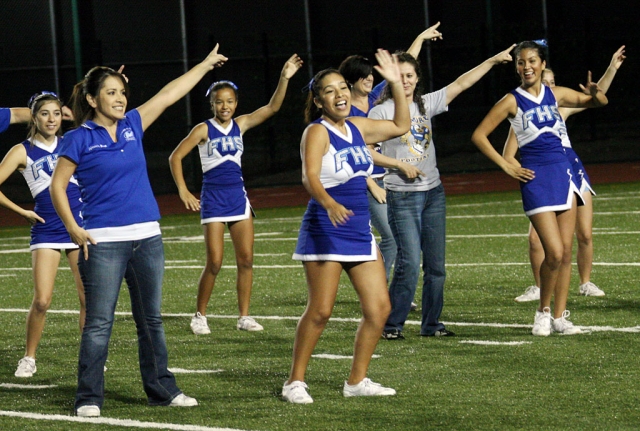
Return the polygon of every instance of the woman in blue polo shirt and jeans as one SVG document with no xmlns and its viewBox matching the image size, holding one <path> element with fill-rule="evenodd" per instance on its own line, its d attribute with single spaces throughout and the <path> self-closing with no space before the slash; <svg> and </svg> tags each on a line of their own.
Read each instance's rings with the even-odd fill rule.
<svg viewBox="0 0 640 431">
<path fill-rule="evenodd" d="M 205 60 L 161 89 L 159 93 L 137 108 L 126 113 L 129 91 L 125 77 L 108 67 L 95 67 L 75 86 L 72 98 L 74 117 L 78 128 L 66 133 L 51 184 L 52 200 L 74 243 L 80 246 L 79 267 L 86 295 L 87 315 L 80 347 L 77 391 L 75 407 L 77 416 L 98 417 L 104 400 L 104 369 L 121 280 L 126 280 L 130 293 L 132 311 L 138 334 L 140 370 L 149 405 L 165 405 L 185 407 L 198 405 L 196 400 L 183 394 L 177 386 L 173 374 L 169 371 L 166 345 L 160 309 L 164 263 L 164 252 L 159 223 L 160 213 L 149 182 L 142 143 L 143 132 L 170 106 L 184 96 L 212 69 L 223 64 L 228 59 L 219 53 L 217 45 Z M 72 174 L 77 177 L 83 200 L 83 226 L 78 225 L 72 215 L 66 193 L 67 185 Z"/>
</svg>

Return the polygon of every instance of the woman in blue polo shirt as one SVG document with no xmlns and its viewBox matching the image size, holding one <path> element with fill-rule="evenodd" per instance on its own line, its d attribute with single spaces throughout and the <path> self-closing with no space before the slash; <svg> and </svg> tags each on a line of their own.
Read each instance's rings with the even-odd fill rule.
<svg viewBox="0 0 640 431">
<path fill-rule="evenodd" d="M 125 77 L 108 67 L 95 67 L 75 86 L 72 98 L 75 122 L 79 127 L 66 134 L 52 181 L 51 193 L 54 204 L 74 243 L 80 245 L 79 268 L 86 293 L 87 315 L 80 348 L 77 390 L 75 408 L 77 416 L 98 417 L 104 400 L 104 369 L 120 285 L 126 279 L 130 294 L 132 311 L 138 334 L 140 370 L 149 405 L 196 406 L 198 401 L 185 395 L 178 389 L 173 374 L 169 371 L 166 345 L 160 309 L 164 260 L 164 253 L 159 224 L 160 213 L 149 182 L 142 142 L 143 133 L 166 109 L 185 95 L 212 69 L 223 64 L 228 59 L 219 53 L 217 45 L 206 59 L 183 75 L 167 84 L 159 93 L 137 108 L 126 113 L 129 91 Z M 73 218 L 65 192 L 69 179 L 74 173 L 77 177 L 83 200 L 83 226 L 79 226 Z"/>
</svg>

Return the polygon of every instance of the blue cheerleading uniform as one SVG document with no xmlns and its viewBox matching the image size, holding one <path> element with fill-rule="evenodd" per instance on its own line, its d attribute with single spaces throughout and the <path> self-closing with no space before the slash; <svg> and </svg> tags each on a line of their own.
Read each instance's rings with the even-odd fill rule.
<svg viewBox="0 0 640 431">
<path fill-rule="evenodd" d="M 9 126 L 10 125 L 11 113 L 10 108 L 0 108 L 0 133 L 4 132 Z"/>
<path fill-rule="evenodd" d="M 49 191 L 52 176 L 58 157 L 58 137 L 56 142 L 48 146 L 36 140 L 26 140 L 22 143 L 27 155 L 26 168 L 20 171 L 26 181 L 35 202 L 34 212 L 44 219 L 45 223 L 36 222 L 31 228 L 31 236 L 30 249 L 34 250 L 39 248 L 62 249 L 74 249 L 79 248 L 72 241 L 62 221 L 57 214 L 53 205 Z M 76 179 L 72 177 L 67 188 L 67 193 L 72 213 L 77 223 L 81 224 L 81 213 L 82 201 Z"/>
<path fill-rule="evenodd" d="M 557 102 L 551 90 L 542 84 L 540 93 L 537 98 L 519 87 L 511 92 L 517 103 L 517 113 L 515 117 L 509 119 L 517 138 L 520 150 L 522 167 L 533 170 L 536 175 L 534 179 L 520 185 L 525 214 L 529 216 L 544 212 L 567 210 L 571 208 L 574 193 L 582 200 L 573 170 L 562 144 L 562 136 L 566 134 L 566 126 L 558 111 Z"/>
<path fill-rule="evenodd" d="M 244 150 L 242 134 L 236 122 L 232 119 L 227 127 L 223 128 L 215 119 L 210 119 L 205 123 L 208 128 L 208 140 L 203 144 L 199 144 L 199 151 L 203 173 L 203 181 L 201 195 L 201 225 L 213 222 L 232 222 L 250 218 L 253 214 L 244 185 L 241 167 L 241 158 Z"/>
<path fill-rule="evenodd" d="M 575 151 L 573 149 L 568 134 L 562 134 L 562 144 L 568 159 L 572 166 L 573 173 L 576 177 L 579 189 L 581 194 L 590 193 L 593 195 L 597 195 L 593 189 L 588 175 L 581 160 Z"/>
<path fill-rule="evenodd" d="M 326 210 L 312 197 L 303 218 L 293 259 L 304 261 L 327 261 L 352 262 L 373 261 L 377 259 L 377 246 L 371 229 L 367 195 L 366 177 L 370 175 L 373 168 L 373 159 L 358 129 L 349 121 L 345 121 L 347 136 L 342 133 L 324 120 L 318 119 L 313 123 L 323 125 L 328 131 L 330 142 L 329 151 L 323 156 L 320 180 L 326 191 L 331 197 L 354 213 L 345 224 L 333 227 Z"/>
</svg>

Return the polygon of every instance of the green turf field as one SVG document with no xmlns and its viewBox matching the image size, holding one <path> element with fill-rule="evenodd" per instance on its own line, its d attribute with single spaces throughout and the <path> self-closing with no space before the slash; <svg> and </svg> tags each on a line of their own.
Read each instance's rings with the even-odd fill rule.
<svg viewBox="0 0 640 431">
<path fill-rule="evenodd" d="M 188 409 L 147 406 L 138 371 L 136 335 L 125 286 L 122 291 L 107 364 L 105 403 L 100 424 L 72 421 L 78 347 L 77 302 L 69 269 L 60 270 L 50 313 L 38 354 L 38 372 L 30 379 L 16 379 L 13 374 L 24 349 L 24 323 L 32 288 L 27 228 L 1 228 L 0 232 L 0 430 L 127 430 L 162 422 L 155 429 L 200 430 L 222 428 L 249 430 L 360 430 L 639 429 L 640 368 L 637 361 L 640 350 L 640 183 L 597 186 L 598 195 L 594 200 L 594 267 L 592 280 L 606 292 L 605 298 L 579 297 L 575 264 L 568 306 L 572 321 L 590 332 L 583 335 L 540 338 L 530 335 L 536 303 L 516 303 L 512 300 L 532 283 L 527 256 L 527 220 L 523 215 L 518 192 L 448 197 L 448 275 L 442 319 L 458 336 L 450 338 L 425 338 L 418 336 L 420 313 L 411 313 L 403 341 L 380 341 L 368 376 L 399 391 L 396 397 L 344 399 L 341 389 L 350 367 L 350 359 L 312 358 L 306 379 L 315 402 L 310 405 L 293 405 L 280 401 L 279 393 L 288 373 L 296 323 L 306 304 L 306 287 L 302 265 L 291 260 L 303 208 L 259 210 L 255 224 L 255 277 L 251 312 L 266 330 L 258 334 L 235 330 L 237 308 L 233 251 L 227 239 L 224 265 L 208 309 L 211 336 L 194 336 L 189 329 L 190 315 L 194 313 L 197 283 L 205 255 L 198 215 L 162 218 L 166 255 L 163 311 L 171 367 L 191 372 L 176 375 L 181 390 L 199 400 L 200 406 Z M 359 305 L 347 277 L 343 277 L 333 316 L 314 353 L 350 356 L 359 313 Z"/>
</svg>

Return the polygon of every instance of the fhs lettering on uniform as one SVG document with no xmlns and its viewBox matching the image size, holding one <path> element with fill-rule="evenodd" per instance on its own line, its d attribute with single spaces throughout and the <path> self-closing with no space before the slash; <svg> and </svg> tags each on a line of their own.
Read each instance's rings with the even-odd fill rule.
<svg viewBox="0 0 640 431">
<path fill-rule="evenodd" d="M 31 166 L 33 177 L 34 179 L 38 179 L 40 177 L 40 173 L 43 172 L 49 174 L 46 172 L 53 172 L 54 169 L 57 162 L 57 154 L 51 154 L 40 158 L 33 162 Z"/>
<path fill-rule="evenodd" d="M 243 151 L 243 144 L 242 137 L 238 136 L 228 136 L 212 139 L 207 142 L 207 153 L 210 157 L 215 154 L 220 155 L 224 153 L 234 153 L 238 151 Z"/>
<path fill-rule="evenodd" d="M 525 130 L 530 126 L 530 122 L 534 121 L 534 115 L 538 123 L 542 123 L 546 121 L 551 121 L 555 119 L 557 121 L 563 122 L 562 118 L 559 113 L 558 108 L 554 105 L 540 105 L 528 110 L 523 113 L 523 129 Z"/>
<path fill-rule="evenodd" d="M 353 171 L 368 169 L 369 165 L 373 164 L 373 159 L 368 149 L 364 147 L 359 147 L 349 147 L 338 151 L 334 154 L 335 168 L 335 172 L 340 172 L 343 168 L 345 164 L 351 166 Z M 366 169 L 357 169 L 357 166 L 366 165 Z"/>
</svg>

